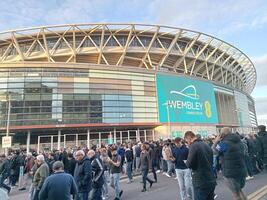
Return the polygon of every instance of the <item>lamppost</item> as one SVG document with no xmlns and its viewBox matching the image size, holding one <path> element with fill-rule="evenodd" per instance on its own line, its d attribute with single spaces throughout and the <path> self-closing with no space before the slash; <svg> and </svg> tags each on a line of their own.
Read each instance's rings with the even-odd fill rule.
<svg viewBox="0 0 267 200">
<path fill-rule="evenodd" d="M 170 113 L 169 109 L 170 103 L 168 100 L 167 102 L 162 105 L 165 105 L 166 106 L 167 114 L 168 127 L 169 131 L 169 138 L 170 140 L 172 136 L 171 133 L 171 126 L 170 117 Z"/>
<path fill-rule="evenodd" d="M 8 106 L 7 104 L 8 108 L 7 115 L 6 132 L 6 137 L 8 137 L 10 133 L 10 116 L 11 108 L 10 95 L 8 92 L 5 97 L 5 99 L 0 100 L 3 102 L 7 102 Z M 7 156 L 8 152 L 8 148 L 5 148 L 5 153 Z"/>
</svg>

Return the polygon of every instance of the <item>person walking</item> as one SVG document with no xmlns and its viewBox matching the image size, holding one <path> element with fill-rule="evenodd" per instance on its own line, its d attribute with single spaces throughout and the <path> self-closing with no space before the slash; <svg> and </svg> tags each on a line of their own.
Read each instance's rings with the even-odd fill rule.
<svg viewBox="0 0 267 200">
<path fill-rule="evenodd" d="M 105 148 L 101 148 L 100 152 L 101 154 L 100 153 L 100 158 L 102 161 L 104 170 L 104 174 L 103 176 L 104 182 L 102 190 L 102 198 L 103 200 L 108 199 L 108 185 L 110 182 L 110 174 L 109 172 L 110 170 L 108 161 L 109 157 L 107 151 L 107 149 Z"/>
<path fill-rule="evenodd" d="M 9 161 L 6 158 L 5 154 L 1 154 L 3 155 L 0 155 L 0 188 L 2 188 L 6 189 L 8 193 L 10 192 L 11 188 L 11 187 L 5 184 L 4 181 L 9 177 L 10 171 Z"/>
<path fill-rule="evenodd" d="M 222 173 L 226 184 L 231 191 L 233 195 L 233 200 L 245 200 L 247 199 L 245 195 L 242 190 L 245 185 L 247 172 L 246 170 L 244 146 L 241 141 L 240 136 L 235 133 L 232 133 L 230 128 L 226 127 L 221 129 L 221 133 L 216 137 L 215 142 L 213 146 L 219 152 L 221 160 L 222 166 Z"/>
<path fill-rule="evenodd" d="M 42 187 L 45 180 L 49 175 L 50 169 L 49 171 L 49 166 L 46 164 L 45 159 L 43 155 L 38 155 L 36 159 L 37 159 L 37 165 L 38 169 L 36 171 L 34 175 L 33 181 L 33 185 L 31 197 L 31 200 L 38 200 L 39 196 L 39 193 Z"/>
<path fill-rule="evenodd" d="M 93 173 L 92 180 L 92 189 L 89 194 L 89 200 L 102 200 L 102 188 L 104 183 L 104 179 L 103 174 L 104 176 L 104 168 L 102 162 L 96 155 L 94 150 L 89 150 L 88 155 L 89 158 L 91 162 L 92 170 L 92 175 Z"/>
<path fill-rule="evenodd" d="M 193 189 L 191 177 L 191 170 L 187 167 L 185 163 L 188 157 L 189 150 L 184 143 L 183 143 L 181 138 L 177 137 L 176 139 L 175 137 L 175 142 L 176 148 L 174 148 L 174 153 L 173 155 L 175 159 L 175 168 L 176 174 L 178 181 L 179 188 L 180 190 L 181 200 L 193 200 Z"/>
<path fill-rule="evenodd" d="M 267 137 L 266 126 L 262 125 L 261 125 L 259 126 L 258 127 L 259 131 L 258 134 L 258 138 L 257 138 L 259 145 L 259 151 L 260 159 L 262 160 L 264 169 L 267 171 Z"/>
<path fill-rule="evenodd" d="M 88 200 L 88 195 L 91 189 L 91 184 L 92 180 L 91 178 L 92 172 L 91 163 L 89 159 L 85 154 L 83 150 L 78 150 L 75 155 L 75 157 L 77 161 L 76 166 L 74 172 L 74 178 L 78 187 L 78 195 L 76 196 L 76 200 Z"/>
<path fill-rule="evenodd" d="M 187 167 L 191 169 L 192 169 L 192 181 L 194 192 L 194 199 L 197 200 L 213 200 L 214 198 L 214 192 L 216 184 L 216 180 L 212 169 L 213 161 L 213 153 L 211 147 L 207 144 L 201 139 L 197 138 L 195 134 L 191 131 L 187 131 L 184 135 L 184 138 L 186 142 L 190 145 L 188 157 L 186 163 Z"/>
<path fill-rule="evenodd" d="M 126 167 L 126 171 L 128 178 L 128 183 L 131 183 L 133 180 L 133 176 L 132 172 L 133 174 L 132 168 L 133 170 L 133 151 L 131 145 L 132 144 L 127 144 L 126 147 L 125 153 Z"/>
<path fill-rule="evenodd" d="M 119 200 L 123 193 L 123 190 L 121 190 L 120 185 L 120 181 L 121 165 L 121 157 L 117 154 L 117 150 L 116 147 L 113 147 L 112 152 L 112 158 L 110 159 L 109 157 L 107 158 L 110 165 L 110 171 L 111 175 L 110 181 L 111 181 L 110 185 L 115 191 L 115 200 Z"/>
<path fill-rule="evenodd" d="M 140 167 L 142 174 L 143 187 L 142 192 L 148 191 L 147 190 L 146 186 L 146 182 L 147 180 L 150 184 L 150 186 L 151 188 L 154 182 L 150 179 L 148 177 L 148 173 L 151 166 L 149 165 L 151 164 L 149 154 L 147 150 L 147 148 L 145 144 L 142 144 L 141 147 L 140 165 Z"/>
<path fill-rule="evenodd" d="M 63 162 L 59 161 L 55 161 L 57 162 L 54 162 L 52 168 L 54 173 L 46 179 L 44 183 L 42 188 L 39 193 L 39 200 L 72 200 L 71 195 L 74 199 L 77 196 L 78 192 L 77 186 L 74 179 L 71 175 L 64 172 L 64 166 Z"/>
</svg>

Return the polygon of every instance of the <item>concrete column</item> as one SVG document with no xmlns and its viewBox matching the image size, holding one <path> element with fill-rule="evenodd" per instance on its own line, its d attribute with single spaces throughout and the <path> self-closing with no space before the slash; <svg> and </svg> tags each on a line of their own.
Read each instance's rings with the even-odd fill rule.
<svg viewBox="0 0 267 200">
<path fill-rule="evenodd" d="M 122 145 L 122 131 L 120 131 L 120 142 Z"/>
<path fill-rule="evenodd" d="M 87 129 L 87 146 L 90 150 L 90 131 L 91 130 Z"/>
<path fill-rule="evenodd" d="M 135 131 L 136 133 L 136 139 L 135 137 L 137 143 L 138 139 L 137 141 L 138 134 L 137 136 L 137 130 Z"/>
<path fill-rule="evenodd" d="M 57 149 L 60 150 L 61 136 L 61 130 L 58 130 L 58 142 Z"/>
<path fill-rule="evenodd" d="M 117 143 L 116 138 L 116 129 L 114 127 L 114 144 L 116 144 Z"/>
<path fill-rule="evenodd" d="M 101 147 L 101 132 L 99 132 L 99 147 Z"/>
<path fill-rule="evenodd" d="M 78 147 L 78 134 L 76 134 L 76 147 Z"/>
<path fill-rule="evenodd" d="M 147 133 L 145 129 L 144 131 L 144 136 L 146 142 L 147 140 Z"/>
<path fill-rule="evenodd" d="M 31 134 L 29 130 L 27 133 L 27 142 L 26 147 L 27 155 L 30 151 L 30 136 Z"/>
<path fill-rule="evenodd" d="M 66 135 L 64 135 L 64 143 L 63 144 L 65 150 L 66 147 Z"/>
<path fill-rule="evenodd" d="M 51 136 L 51 141 L 50 148 L 52 152 L 53 149 L 53 136 Z"/>
<path fill-rule="evenodd" d="M 138 127 L 137 132 L 137 141 L 140 141 L 140 129 Z"/>
<path fill-rule="evenodd" d="M 152 132 L 152 136 L 154 142 L 155 140 L 155 130 L 153 129 Z"/>
<path fill-rule="evenodd" d="M 40 136 L 38 136 L 38 139 L 37 150 L 38 155 L 40 151 Z"/>
<path fill-rule="evenodd" d="M 128 129 L 128 141 L 130 141 L 130 131 Z"/>
</svg>

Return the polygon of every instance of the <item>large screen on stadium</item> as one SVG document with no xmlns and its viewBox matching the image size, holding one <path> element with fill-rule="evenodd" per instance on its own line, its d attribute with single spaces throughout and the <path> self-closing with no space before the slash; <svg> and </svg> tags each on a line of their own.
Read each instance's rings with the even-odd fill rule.
<svg viewBox="0 0 267 200">
<path fill-rule="evenodd" d="M 216 104 L 214 90 L 213 85 L 210 83 L 198 80 L 180 76 L 174 75 L 168 75 L 161 73 L 157 73 L 156 78 L 157 89 L 158 103 L 159 117 L 159 121 L 163 123 L 168 122 L 176 123 L 174 122 L 187 123 L 218 123 Z"/>
</svg>

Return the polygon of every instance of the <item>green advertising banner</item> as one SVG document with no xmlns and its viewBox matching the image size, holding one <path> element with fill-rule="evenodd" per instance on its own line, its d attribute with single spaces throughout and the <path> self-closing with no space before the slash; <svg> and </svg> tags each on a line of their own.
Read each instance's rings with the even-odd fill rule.
<svg viewBox="0 0 267 200">
<path fill-rule="evenodd" d="M 156 76 L 158 102 L 159 116 L 160 122 L 170 122 L 193 123 L 218 123 L 217 112 L 215 98 L 214 90 L 212 84 L 206 82 L 179 76 L 173 75 L 167 75 L 159 73 Z"/>
</svg>

